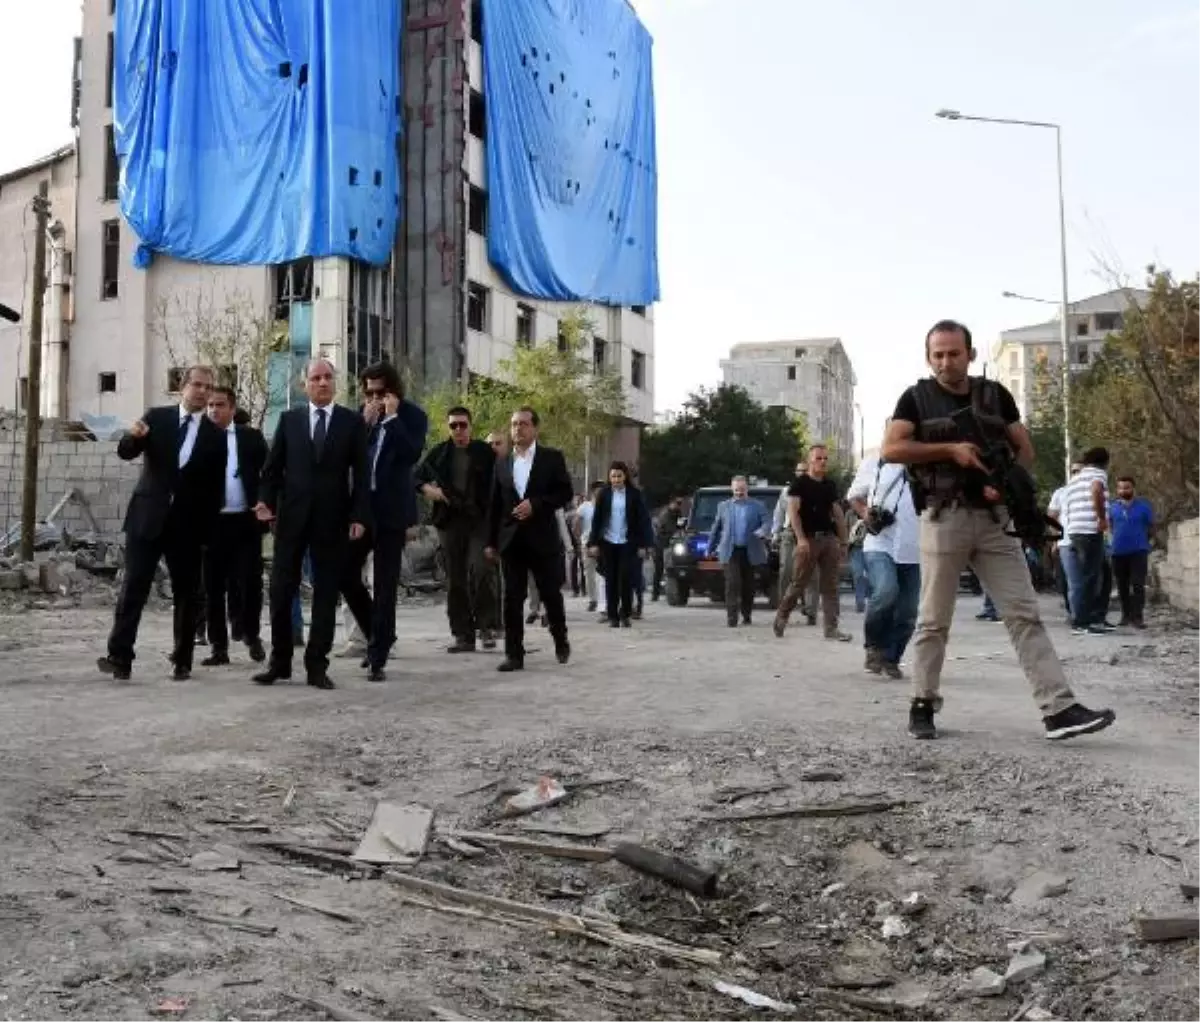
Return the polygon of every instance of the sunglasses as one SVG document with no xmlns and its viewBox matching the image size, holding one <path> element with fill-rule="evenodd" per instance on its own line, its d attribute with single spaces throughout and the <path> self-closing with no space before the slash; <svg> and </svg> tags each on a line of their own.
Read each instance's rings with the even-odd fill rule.
<svg viewBox="0 0 1200 1022">
<path fill-rule="evenodd" d="M 469 423 L 462 421 L 453 421 L 449 423 L 449 429 L 454 432 L 463 431 L 469 428 Z"/>
</svg>

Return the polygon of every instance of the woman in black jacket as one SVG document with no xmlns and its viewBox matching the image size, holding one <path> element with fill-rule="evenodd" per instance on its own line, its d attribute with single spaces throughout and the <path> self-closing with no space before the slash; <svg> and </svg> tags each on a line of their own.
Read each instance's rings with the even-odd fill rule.
<svg viewBox="0 0 1200 1022">
<path fill-rule="evenodd" d="M 599 559 L 605 579 L 607 614 L 610 627 L 630 627 L 633 608 L 633 596 L 636 562 L 641 553 L 653 547 L 653 533 L 650 515 L 642 493 L 631 484 L 629 470 L 625 463 L 615 460 L 610 467 L 608 481 L 597 497 L 588 544 L 589 556 Z"/>
</svg>

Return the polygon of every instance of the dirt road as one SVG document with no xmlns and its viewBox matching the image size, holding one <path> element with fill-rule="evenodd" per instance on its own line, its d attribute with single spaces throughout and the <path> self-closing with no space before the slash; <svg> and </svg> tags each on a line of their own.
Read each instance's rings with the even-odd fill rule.
<svg viewBox="0 0 1200 1022">
<path fill-rule="evenodd" d="M 905 736 L 907 686 L 863 676 L 860 648 L 827 643 L 801 622 L 782 642 L 771 637 L 765 609 L 751 629 L 728 630 L 716 608 L 652 606 L 631 632 L 603 629 L 571 601 L 573 664 L 561 671 L 543 634 L 522 675 L 496 675 L 497 656 L 447 657 L 443 610 L 430 605 L 402 610 L 401 643 L 386 685 L 368 685 L 353 661 L 335 661 L 336 692 L 251 686 L 246 658 L 181 684 L 167 680 L 167 616 L 149 617 L 132 684 L 116 685 L 93 670 L 109 620 L 107 610 L 11 611 L 0 618 L 0 1016 L 7 1018 L 325 1018 L 743 1018 L 761 1013 L 713 985 L 719 979 L 786 1003 L 776 1018 L 1030 1018 L 1198 1018 L 1196 941 L 1142 944 L 1130 924 L 1136 914 L 1196 916 L 1178 886 L 1196 878 L 1197 750 L 1196 634 L 1172 631 L 1072 640 L 1052 603 L 1045 606 L 1081 699 L 1118 710 L 1117 727 L 1074 743 L 1047 743 L 1002 626 L 977 623 L 967 600 L 952 638 L 940 742 L 915 744 Z M 346 859 L 380 799 L 435 807 L 440 831 L 489 829 L 562 843 L 499 819 L 498 792 L 546 776 L 606 780 L 523 822 L 605 834 L 575 842 L 604 847 L 625 836 L 722 871 L 719 897 L 702 900 L 614 862 L 573 861 L 503 849 L 466 859 L 436 840 L 407 874 L 593 920 L 615 916 L 630 933 L 671 941 L 651 951 L 571 933 L 577 922 L 546 923 L 420 897 Z M 861 816 L 721 821 L 714 816 L 884 796 L 910 804 Z M 1003 974 L 1022 940 L 1046 956 L 1043 970 L 986 999 L 962 992 L 979 966 Z M 904 917 L 900 900 L 915 891 L 929 906 Z M 908 932 L 885 938 L 883 921 L 894 914 Z M 281 852 L 266 840 L 307 846 L 311 853 Z M 689 948 L 713 951 L 704 964 L 688 962 Z M 333 910 L 337 919 L 277 895 Z"/>
</svg>

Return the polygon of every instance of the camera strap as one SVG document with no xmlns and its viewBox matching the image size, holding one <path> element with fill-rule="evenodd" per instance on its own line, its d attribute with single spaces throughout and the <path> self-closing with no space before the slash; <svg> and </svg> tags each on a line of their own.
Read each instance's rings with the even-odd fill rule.
<svg viewBox="0 0 1200 1022">
<path fill-rule="evenodd" d="M 883 495 L 876 500 L 871 500 L 871 506 L 886 507 L 886 501 L 895 487 L 897 482 L 906 483 L 906 474 L 902 471 L 889 485 Z M 881 471 L 884 464 L 884 459 L 878 459 L 874 482 L 871 489 L 871 494 L 877 494 Z M 896 506 L 891 510 L 893 514 L 897 513 L 900 502 L 903 496 L 903 487 L 897 497 Z"/>
</svg>

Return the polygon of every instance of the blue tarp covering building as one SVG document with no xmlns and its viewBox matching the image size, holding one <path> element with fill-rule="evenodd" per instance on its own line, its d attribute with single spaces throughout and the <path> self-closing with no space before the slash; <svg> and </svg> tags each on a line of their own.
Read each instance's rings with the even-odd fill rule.
<svg viewBox="0 0 1200 1022">
<path fill-rule="evenodd" d="M 519 293 L 554 300 L 583 300 L 622 305 L 646 305 L 658 299 L 657 238 L 657 171 L 650 35 L 624 0 L 484 0 L 483 44 L 486 108 L 488 194 L 488 248 L 490 260 Z"/>
<path fill-rule="evenodd" d="M 275 264 L 305 256 L 344 255 L 381 265 L 391 255 L 399 210 L 397 151 L 401 5 L 399 0 L 121 0 L 116 5 L 114 60 L 114 129 L 121 164 L 120 211 L 142 240 L 135 262 L 145 266 L 153 251 L 210 263 Z"/>
</svg>

